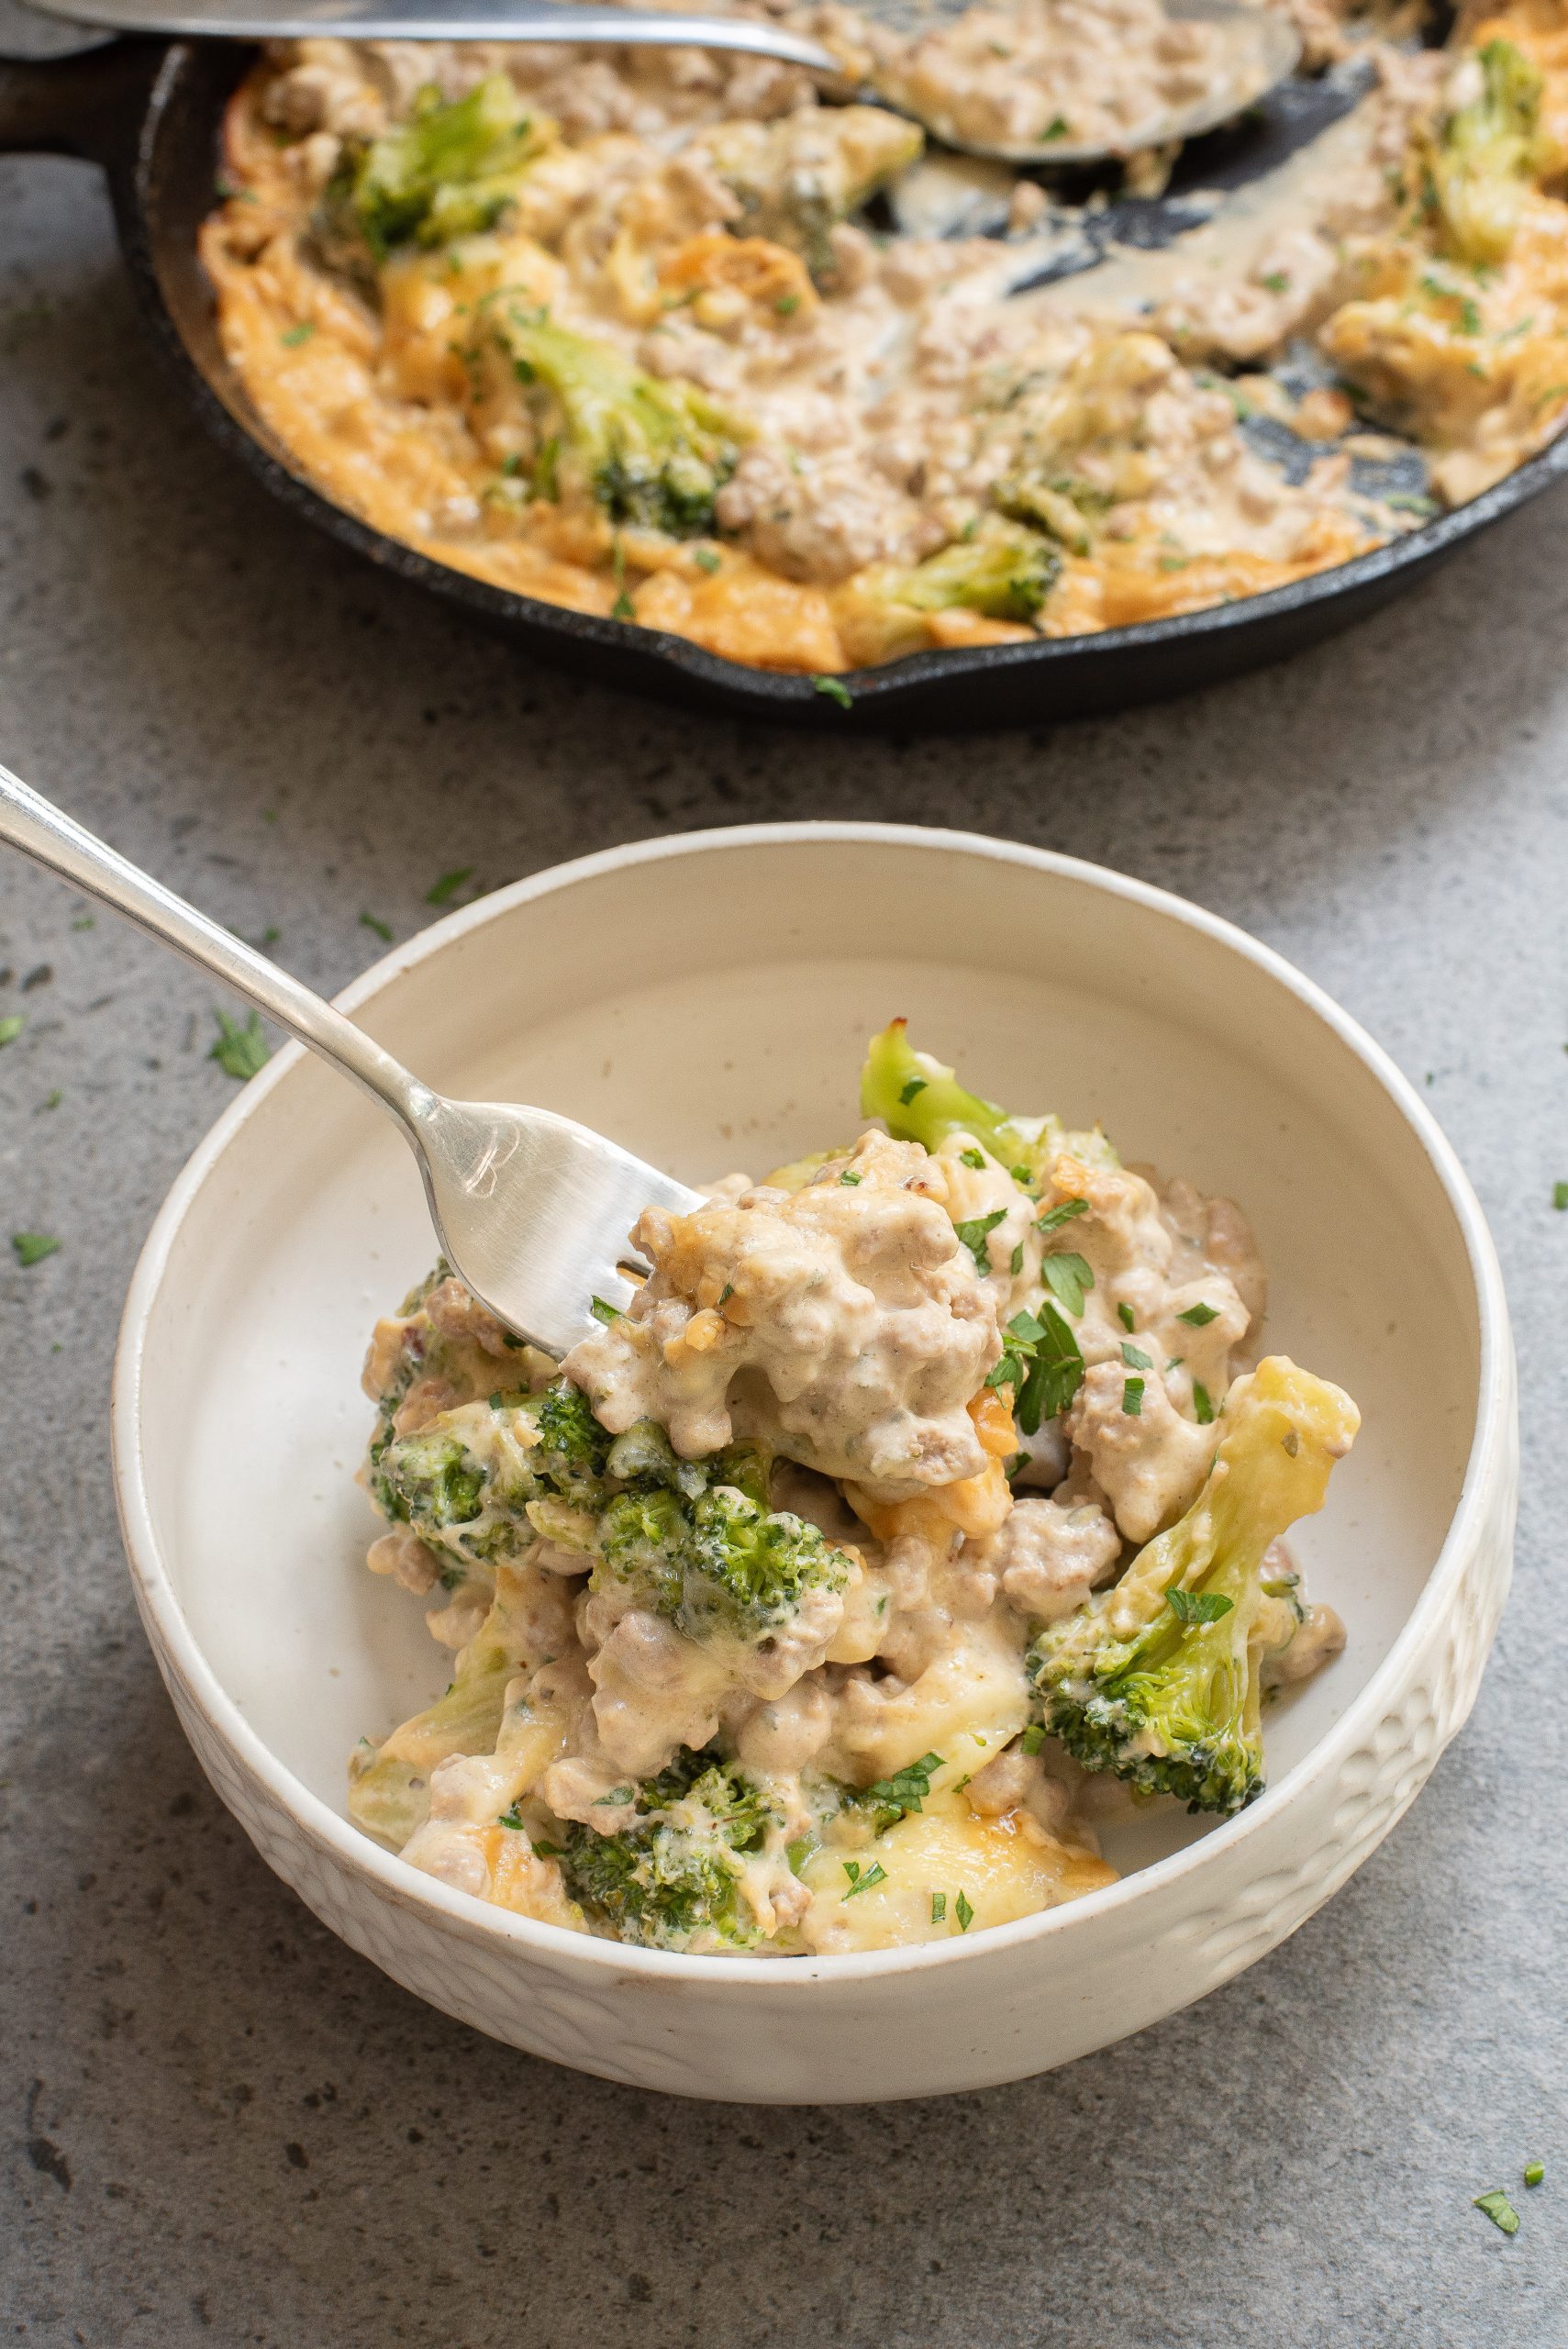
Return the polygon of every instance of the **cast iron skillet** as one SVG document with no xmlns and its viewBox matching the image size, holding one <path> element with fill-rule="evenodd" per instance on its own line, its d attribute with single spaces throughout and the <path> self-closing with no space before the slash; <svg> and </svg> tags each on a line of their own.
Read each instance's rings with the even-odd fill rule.
<svg viewBox="0 0 1568 2349">
<path fill-rule="evenodd" d="M 1527 500 L 1568 469 L 1568 432 L 1477 499 L 1364 556 L 1333 569 L 1227 606 L 1090 636 L 917 654 L 851 678 L 851 707 L 818 694 L 808 678 L 771 674 L 725 661 L 677 637 L 564 609 L 493 586 L 437 563 L 353 518 L 311 486 L 253 412 L 219 351 L 213 294 L 196 258 L 196 228 L 213 205 L 222 110 L 254 53 L 236 44 L 126 40 L 50 61 L 0 61 L 0 151 L 57 152 L 95 161 L 107 172 L 124 251 L 150 328 L 206 427 L 295 511 L 388 571 L 420 584 L 543 657 L 612 685 L 739 716 L 816 724 L 933 730 L 989 727 L 1114 710 L 1244 671 L 1322 639 L 1392 599 L 1465 540 Z M 1306 120 L 1265 125 L 1204 142 L 1188 181 L 1207 186 L 1251 179 L 1313 130 L 1309 88 Z M 1170 220 L 1160 207 L 1124 206 L 1119 231 L 1140 241 L 1167 242 Z"/>
</svg>

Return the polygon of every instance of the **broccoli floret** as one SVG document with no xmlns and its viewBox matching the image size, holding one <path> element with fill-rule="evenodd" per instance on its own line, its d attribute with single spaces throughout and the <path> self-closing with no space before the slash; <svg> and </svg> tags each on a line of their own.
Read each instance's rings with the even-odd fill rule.
<svg viewBox="0 0 1568 2349">
<path fill-rule="evenodd" d="M 377 262 L 384 262 L 393 247 L 408 241 L 429 247 L 493 228 L 515 197 L 519 172 L 554 138 L 554 123 L 530 116 L 507 76 L 490 75 L 463 98 L 447 104 L 433 85 L 418 94 L 411 118 L 347 157 L 328 195 L 328 212 L 348 211 Z"/>
<path fill-rule="evenodd" d="M 1061 556 L 1043 536 L 1029 529 L 991 523 L 911 568 L 891 567 L 878 577 L 878 590 L 888 601 L 925 612 L 962 607 L 993 618 L 1020 622 L 1031 620 L 1040 609 L 1061 570 Z"/>
<path fill-rule="evenodd" d="M 1099 1130 L 1067 1132 L 1056 1117 L 1018 1118 L 963 1087 L 951 1069 L 909 1046 L 906 1020 L 896 1019 L 871 1041 L 862 1076 L 861 1105 L 863 1115 L 881 1118 L 892 1134 L 935 1151 L 948 1136 L 960 1132 L 973 1136 L 1004 1165 L 1032 1182 L 1044 1178 L 1053 1159 L 1064 1150 L 1088 1163 L 1116 1166 L 1117 1155 Z"/>
<path fill-rule="evenodd" d="M 587 1542 L 592 1535 L 583 1518 L 602 1508 L 609 1494 L 604 1476 L 614 1441 L 594 1415 L 585 1395 L 562 1378 L 537 1396 L 502 1392 L 443 1413 L 427 1428 L 373 1448 L 373 1495 L 391 1520 L 409 1523 L 426 1542 L 474 1566 L 521 1554 L 544 1529 L 555 1539 Z"/>
<path fill-rule="evenodd" d="M 762 1937 L 740 1889 L 744 1856 L 760 1849 L 775 1817 L 760 1788 L 717 1753 L 682 1749 L 670 1767 L 635 1789 L 636 1817 L 627 1827 L 606 1836 L 577 1822 L 568 1829 L 561 1865 L 569 1887 L 591 1917 L 620 1940 L 667 1949 L 745 1948 Z"/>
<path fill-rule="evenodd" d="M 794 1617 L 809 1589 L 842 1590 L 848 1575 L 845 1561 L 814 1525 L 790 1513 L 771 1511 L 724 1476 L 723 1463 L 748 1472 L 731 1453 L 706 1464 L 709 1487 L 694 1499 L 671 1487 L 623 1494 L 610 1502 L 599 1522 L 600 1565 L 595 1572 L 638 1583 L 650 1603 L 694 1640 L 728 1639 L 752 1645 L 776 1632 Z"/>
<path fill-rule="evenodd" d="M 1145 1546 L 1117 1584 L 1037 1635 L 1028 1660 L 1045 1726 L 1085 1768 L 1111 1772 L 1147 1792 L 1173 1795 L 1194 1810 L 1231 1814 L 1253 1799 L 1264 1784 L 1260 1723 L 1261 1568 L 1265 1551 L 1296 1520 L 1322 1507 L 1333 1462 L 1350 1449 L 1360 1418 L 1349 1397 L 1282 1357 L 1271 1357 L 1229 1389 L 1213 1468 L 1196 1500 L 1177 1524 Z"/>
<path fill-rule="evenodd" d="M 736 236 L 764 238 L 799 254 L 817 285 L 831 291 L 839 269 L 831 235 L 834 227 L 919 159 L 925 139 L 918 127 L 879 106 L 852 106 L 801 109 L 771 123 L 736 119 L 698 133 L 689 150 L 709 167 L 735 197 L 740 209 L 731 226 Z"/>
<path fill-rule="evenodd" d="M 1508 255 L 1518 223 L 1523 192 L 1539 162 L 1542 77 L 1537 65 L 1513 43 L 1498 39 L 1486 43 L 1476 58 L 1482 80 L 1481 94 L 1449 116 L 1426 160 L 1431 195 L 1445 243 L 1457 258 L 1476 264 L 1499 262 Z"/>
<path fill-rule="evenodd" d="M 596 500 L 611 520 L 687 538 L 714 532 L 714 499 L 736 464 L 744 430 L 692 384 L 651 377 L 614 349 L 558 327 L 514 304 L 496 305 L 490 316 L 517 379 L 539 403 L 539 445 L 559 444 L 554 466 L 556 489 L 574 486 Z"/>
</svg>

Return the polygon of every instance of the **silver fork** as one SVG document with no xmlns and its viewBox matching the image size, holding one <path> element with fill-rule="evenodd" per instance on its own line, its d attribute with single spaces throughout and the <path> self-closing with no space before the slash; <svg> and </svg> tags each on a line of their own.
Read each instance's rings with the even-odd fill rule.
<svg viewBox="0 0 1568 2349">
<path fill-rule="evenodd" d="M 392 1116 L 415 1152 L 442 1253 L 471 1291 L 513 1331 L 557 1356 L 596 1327 L 589 1300 L 622 1308 L 635 1292 L 623 1266 L 647 1271 L 627 1246 L 627 1230 L 647 1205 L 684 1212 L 700 1204 L 700 1196 L 570 1118 L 536 1108 L 452 1100 L 428 1088 L 331 1005 L 99 840 L 6 769 L 0 766 L 0 838 L 131 919 L 265 1013 L 362 1087 Z"/>
</svg>

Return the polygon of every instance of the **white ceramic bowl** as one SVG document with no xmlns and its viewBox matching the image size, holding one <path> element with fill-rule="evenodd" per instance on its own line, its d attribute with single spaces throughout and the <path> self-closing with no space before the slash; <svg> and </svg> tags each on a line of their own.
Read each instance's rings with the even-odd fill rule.
<svg viewBox="0 0 1568 2349">
<path fill-rule="evenodd" d="M 452 1892 L 361 1838 L 343 1815 L 347 1750 L 425 1703 L 447 1675 L 414 1601 L 361 1568 L 373 1520 L 352 1477 L 369 1425 L 357 1381 L 368 1329 L 434 1253 L 413 1163 L 394 1131 L 345 1082 L 292 1046 L 245 1088 L 179 1177 L 147 1241 L 125 1312 L 114 1398 L 115 1471 L 137 1598 L 161 1671 L 203 1767 L 267 1861 L 345 1941 L 422 1998 L 507 2043 L 616 2079 L 714 2099 L 854 2101 L 969 2089 L 1038 2073 L 1150 2024 L 1233 1976 L 1302 1923 L 1389 1831 L 1469 1710 L 1507 1586 L 1517 1474 L 1515 1383 L 1504 1293 L 1478 1204 L 1436 1124 L 1380 1050 L 1298 973 L 1236 930 L 1171 897 L 1091 866 L 973 835 L 829 822 L 706 832 L 613 851 L 538 875 L 450 918 L 376 965 L 340 1000 L 417 1071 L 453 1093 L 537 1101 L 580 1117 L 684 1177 L 768 1166 L 856 1130 L 854 1085 L 865 1038 L 894 1013 L 989 1096 L 1106 1126 L 1124 1152 L 1238 1197 L 1254 1220 L 1273 1281 L 1269 1341 L 1350 1388 L 1364 1410 L 1362 1437 L 1300 1542 L 1311 1584 L 1349 1622 L 1348 1653 L 1269 1720 L 1270 1790 L 1242 1816 L 1205 1832 L 1162 1818 L 1106 1843 L 1125 1879 L 1057 1912 L 917 1950 L 791 1962 L 673 1956 L 558 1932 Z"/>
</svg>

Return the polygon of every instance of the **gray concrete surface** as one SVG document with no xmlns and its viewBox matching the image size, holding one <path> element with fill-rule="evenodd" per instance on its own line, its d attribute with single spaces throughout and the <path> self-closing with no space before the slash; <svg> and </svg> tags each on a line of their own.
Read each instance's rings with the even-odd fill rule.
<svg viewBox="0 0 1568 2349">
<path fill-rule="evenodd" d="M 1364 1019 L 1429 1093 L 1493 1216 L 1518 1318 L 1527 1464 L 1517 1588 L 1476 1713 L 1407 1821 L 1337 1900 L 1264 1965 L 1158 2032 L 1033 2084 L 945 2103 L 811 2112 L 684 2106 L 588 2082 L 494 2046 L 421 2007 L 335 1943 L 264 1869 L 199 1778 L 140 1639 L 120 1562 L 106 1458 L 106 1402 L 117 1311 L 143 1230 L 181 1162 L 230 1094 L 208 1059 L 212 990 L 15 859 L 0 862 L 0 1012 L 28 1019 L 0 1059 L 0 1225 L 58 1234 L 61 1252 L 31 1271 L 0 1265 L 6 1437 L 0 1447 L 4 1881 L 0 2321 L 28 2343 L 572 2349 L 842 2343 L 912 2349 L 1563 2349 L 1568 2341 L 1568 2062 L 1564 2054 L 1564 1287 L 1568 1221 L 1550 1202 L 1568 1166 L 1566 500 L 1547 498 L 1351 640 L 1220 692 L 1119 721 L 959 743 L 817 745 L 665 713 L 550 676 L 332 551 L 279 513 L 192 430 L 139 339 L 101 189 L 83 168 L 0 165 L 0 755 L 139 856 L 328 989 L 382 951 L 361 911 L 411 932 L 433 872 L 474 861 L 489 884 L 618 839 L 748 817 L 836 813 L 964 823 L 1089 855 L 1187 893 L 1283 948 Z M 1470 2206 L 1534 2154 L 1549 2165 L 1510 2243 Z"/>
</svg>

